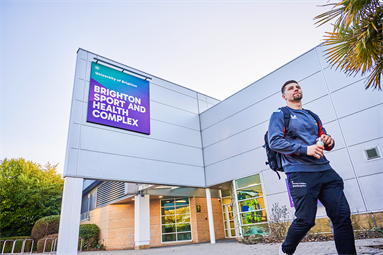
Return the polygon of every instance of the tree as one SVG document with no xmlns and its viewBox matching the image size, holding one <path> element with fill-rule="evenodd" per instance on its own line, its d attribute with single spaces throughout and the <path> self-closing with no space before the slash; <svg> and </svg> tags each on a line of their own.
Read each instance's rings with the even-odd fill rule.
<svg viewBox="0 0 383 255">
<path fill-rule="evenodd" d="M 61 176 L 56 171 L 57 165 L 52 165 L 48 162 L 44 167 L 31 161 L 27 161 L 23 158 L 6 160 L 1 161 L 0 172 L 0 237 L 13 236 L 29 236 L 32 228 L 35 222 L 42 217 L 47 216 L 60 214 L 63 186 L 64 181 Z"/>
<path fill-rule="evenodd" d="M 334 28 L 332 32 L 327 32 L 325 38 L 325 45 L 333 46 L 326 50 L 326 55 L 329 62 L 333 67 L 339 68 L 349 76 L 358 74 L 361 70 L 361 74 L 369 73 L 365 88 L 370 88 L 381 90 L 381 78 L 383 71 L 383 32 L 382 28 L 383 18 L 383 10 L 382 1 L 376 0 L 343 0 L 338 3 L 330 3 L 323 6 L 332 6 L 332 9 L 314 18 L 319 26 L 324 24 L 335 18 Z"/>
</svg>

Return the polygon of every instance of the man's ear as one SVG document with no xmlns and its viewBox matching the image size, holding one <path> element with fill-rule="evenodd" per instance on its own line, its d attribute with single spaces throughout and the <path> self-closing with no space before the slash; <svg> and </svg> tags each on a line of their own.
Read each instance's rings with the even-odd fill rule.
<svg viewBox="0 0 383 255">
<path fill-rule="evenodd" d="M 282 98 L 285 100 L 287 100 L 287 97 L 283 94 L 282 93 Z"/>
</svg>

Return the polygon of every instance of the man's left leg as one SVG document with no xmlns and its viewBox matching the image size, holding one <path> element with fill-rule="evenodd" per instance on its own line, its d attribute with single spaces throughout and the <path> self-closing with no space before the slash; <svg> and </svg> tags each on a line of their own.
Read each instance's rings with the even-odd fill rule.
<svg viewBox="0 0 383 255">
<path fill-rule="evenodd" d="M 319 199 L 326 208 L 326 212 L 332 222 L 334 230 L 334 238 L 337 250 L 339 254 L 346 255 L 356 254 L 355 246 L 354 235 L 351 223 L 350 214 L 350 209 L 347 201 L 344 194 L 343 189 L 344 187 L 342 178 L 333 170 L 332 170 L 322 172 L 321 180 L 322 182 L 322 187 L 321 191 L 319 195 Z"/>
</svg>

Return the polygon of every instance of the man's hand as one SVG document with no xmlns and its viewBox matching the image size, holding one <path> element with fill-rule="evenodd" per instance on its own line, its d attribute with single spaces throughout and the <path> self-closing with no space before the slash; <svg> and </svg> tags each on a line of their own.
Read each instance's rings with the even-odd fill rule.
<svg viewBox="0 0 383 255">
<path fill-rule="evenodd" d="M 333 145 L 334 141 L 331 136 L 323 134 L 322 134 L 320 138 L 323 141 L 326 146 L 331 147 Z M 316 139 L 318 142 L 319 138 Z"/>
<path fill-rule="evenodd" d="M 320 159 L 320 157 L 323 157 L 323 154 L 324 146 L 319 145 L 315 144 L 314 145 L 308 146 L 307 149 L 307 155 L 317 157 L 315 158 Z"/>
</svg>

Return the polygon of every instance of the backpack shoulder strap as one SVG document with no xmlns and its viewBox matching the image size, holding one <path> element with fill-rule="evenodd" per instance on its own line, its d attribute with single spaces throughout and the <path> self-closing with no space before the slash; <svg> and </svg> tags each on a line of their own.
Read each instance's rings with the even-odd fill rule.
<svg viewBox="0 0 383 255">
<path fill-rule="evenodd" d="M 285 134 L 289 126 L 290 119 L 291 117 L 289 109 L 286 107 L 280 107 L 282 108 L 278 108 L 283 112 L 284 118 L 284 134 Z"/>
<path fill-rule="evenodd" d="M 318 125 L 318 135 L 320 138 L 321 134 L 325 133 L 323 131 L 322 124 L 320 120 L 318 115 L 314 113 L 310 110 L 306 109 L 303 109 L 306 111 L 314 118 Z"/>
</svg>

